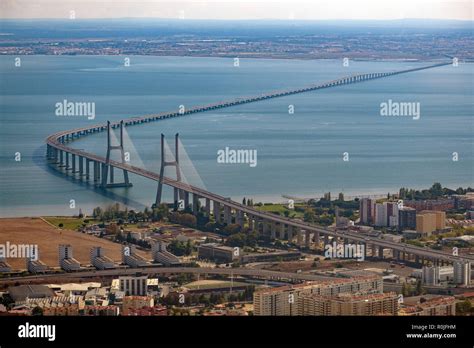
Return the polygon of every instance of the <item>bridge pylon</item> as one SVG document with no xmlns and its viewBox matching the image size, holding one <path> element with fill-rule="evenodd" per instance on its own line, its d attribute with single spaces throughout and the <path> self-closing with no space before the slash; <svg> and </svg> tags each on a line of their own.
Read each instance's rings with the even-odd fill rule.
<svg viewBox="0 0 474 348">
<path fill-rule="evenodd" d="M 129 180 L 128 171 L 124 170 L 123 171 L 124 182 L 120 183 L 114 182 L 114 167 L 110 163 L 110 155 L 112 150 L 119 150 L 121 153 L 121 162 L 125 164 L 125 155 L 123 141 L 123 129 L 124 125 L 122 120 L 120 123 L 120 144 L 113 146 L 111 143 L 111 134 L 112 130 L 111 128 L 110 121 L 107 121 L 107 146 L 106 163 L 102 163 L 102 180 L 101 185 L 103 188 L 126 187 L 131 187 L 132 185 Z"/>
<path fill-rule="evenodd" d="M 156 207 L 161 204 L 162 196 L 163 185 L 164 175 L 164 170 L 166 166 L 171 166 L 176 168 L 176 180 L 181 182 L 181 170 L 179 162 L 179 133 L 175 133 L 175 156 L 174 161 L 166 161 L 165 156 L 165 145 L 164 147 L 165 138 L 164 134 L 161 134 L 161 160 L 160 175 L 157 192 L 155 203 Z M 183 199 L 184 195 L 184 191 L 177 189 L 179 188 L 174 188 L 174 206 L 176 210 L 178 207 L 178 203 L 179 199 Z"/>
</svg>

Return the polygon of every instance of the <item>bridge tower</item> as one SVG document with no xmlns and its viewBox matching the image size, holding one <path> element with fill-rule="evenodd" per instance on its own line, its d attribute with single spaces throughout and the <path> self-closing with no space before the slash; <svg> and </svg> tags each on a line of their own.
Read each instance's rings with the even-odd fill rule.
<svg viewBox="0 0 474 348">
<path fill-rule="evenodd" d="M 101 185 L 103 188 L 126 187 L 130 187 L 133 185 L 129 182 L 128 171 L 123 169 L 124 182 L 120 183 L 114 183 L 114 167 L 110 163 L 110 154 L 112 150 L 120 150 L 121 154 L 121 162 L 125 164 L 125 155 L 123 141 L 123 119 L 120 123 L 120 144 L 115 146 L 111 145 L 111 136 L 112 128 L 109 121 L 107 121 L 107 146 L 106 163 L 102 163 L 102 180 Z M 108 183 L 108 179 L 110 179 L 110 183 Z M 108 177 L 110 173 L 110 178 Z"/>
<path fill-rule="evenodd" d="M 163 185 L 164 174 L 164 170 L 166 166 L 174 166 L 176 169 L 176 180 L 181 183 L 181 170 L 179 162 L 179 133 L 175 133 L 175 161 L 165 161 L 165 150 L 164 141 L 165 137 L 164 134 L 161 134 L 161 161 L 160 176 L 155 203 L 156 207 L 161 204 Z M 174 206 L 176 210 L 178 206 L 178 200 L 183 198 L 184 194 L 185 195 L 183 191 L 178 189 L 179 188 L 174 188 Z"/>
</svg>

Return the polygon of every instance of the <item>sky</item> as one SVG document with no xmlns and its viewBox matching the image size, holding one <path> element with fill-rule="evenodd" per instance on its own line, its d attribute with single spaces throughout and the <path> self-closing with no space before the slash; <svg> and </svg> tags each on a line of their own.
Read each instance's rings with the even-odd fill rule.
<svg viewBox="0 0 474 348">
<path fill-rule="evenodd" d="M 190 0 L 40 0 L 0 0 L 0 18 L 54 18 L 61 19 L 126 18 L 208 19 L 229 20 L 262 19 L 321 20 L 348 19 L 365 20 L 369 19 L 384 20 L 409 18 L 428 19 L 450 19 L 473 20 L 473 1 L 469 0 L 275 0 L 216 0 L 212 1 Z"/>
</svg>

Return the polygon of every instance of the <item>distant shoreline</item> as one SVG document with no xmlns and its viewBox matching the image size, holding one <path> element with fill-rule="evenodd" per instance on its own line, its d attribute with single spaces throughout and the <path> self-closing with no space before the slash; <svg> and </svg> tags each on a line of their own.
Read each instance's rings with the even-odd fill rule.
<svg viewBox="0 0 474 348">
<path fill-rule="evenodd" d="M 428 59 L 402 58 L 392 57 L 394 58 L 353 58 L 349 56 L 331 58 L 303 57 L 295 57 L 287 56 L 289 57 L 266 56 L 251 56 L 251 55 L 243 57 L 241 56 L 237 57 L 233 56 L 197 55 L 170 55 L 136 54 L 103 54 L 101 55 L 95 54 L 20 54 L 4 53 L 0 52 L 0 56 L 11 57 L 27 57 L 31 56 L 46 57 L 95 57 L 153 57 L 176 58 L 211 58 L 228 59 L 230 60 L 236 58 L 243 59 L 280 60 L 303 61 L 338 61 L 347 58 L 354 62 L 389 62 L 412 63 L 436 62 L 449 60 L 450 58 L 445 57 L 433 58 Z M 465 60 L 460 60 L 460 63 L 467 64 L 474 63 L 474 60 L 469 59 Z"/>
</svg>

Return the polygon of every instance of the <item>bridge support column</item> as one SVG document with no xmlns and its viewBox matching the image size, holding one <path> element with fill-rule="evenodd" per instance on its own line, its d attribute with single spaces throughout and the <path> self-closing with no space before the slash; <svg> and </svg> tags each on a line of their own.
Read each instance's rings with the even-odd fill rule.
<svg viewBox="0 0 474 348">
<path fill-rule="evenodd" d="M 46 156 L 47 160 L 51 160 L 52 156 L 52 152 L 51 147 L 48 143 L 47 145 L 47 149 Z"/>
<path fill-rule="evenodd" d="M 59 150 L 59 164 L 58 166 L 59 168 L 64 167 L 64 152 L 63 150 Z"/>
<path fill-rule="evenodd" d="M 220 207 L 220 203 L 213 201 L 213 211 L 214 219 L 217 224 L 222 224 L 221 220 Z"/>
<path fill-rule="evenodd" d="M 84 165 L 84 158 L 82 156 L 78 156 L 79 166 L 79 174 L 81 181 L 83 180 L 84 172 L 83 163 Z"/>
<path fill-rule="evenodd" d="M 110 174 L 109 172 L 110 178 L 110 183 L 113 184 L 114 184 L 114 167 L 112 166 L 110 166 Z"/>
<path fill-rule="evenodd" d="M 269 222 L 271 230 L 271 238 L 272 240 L 276 239 L 276 223 L 274 222 Z"/>
<path fill-rule="evenodd" d="M 69 167 L 69 153 L 67 152 L 65 152 L 65 158 L 66 160 L 65 169 L 67 172 L 70 168 Z"/>
<path fill-rule="evenodd" d="M 200 197 L 194 193 L 193 194 L 193 205 L 192 210 L 193 208 L 193 213 L 194 215 L 198 215 L 199 207 L 199 199 Z"/>
<path fill-rule="evenodd" d="M 94 184 L 98 185 L 97 184 L 98 182 L 100 177 L 99 170 L 99 163 L 97 161 L 93 161 L 93 166 L 94 180 L 93 178 Z"/>
<path fill-rule="evenodd" d="M 371 247 L 371 256 L 372 258 L 376 258 L 377 256 L 377 248 L 375 244 L 372 244 Z"/>
<path fill-rule="evenodd" d="M 285 225 L 286 224 L 282 223 L 280 225 L 280 232 L 279 239 L 284 240 L 285 238 Z"/>
<path fill-rule="evenodd" d="M 236 223 L 241 227 L 241 231 L 243 229 L 244 225 L 244 215 L 243 211 L 237 210 L 236 213 Z"/>
<path fill-rule="evenodd" d="M 288 234 L 287 239 L 289 243 L 292 243 L 293 239 L 293 231 L 294 227 L 290 225 L 288 225 Z"/>
<path fill-rule="evenodd" d="M 74 175 L 76 172 L 76 155 L 74 154 L 71 155 L 72 169 L 72 174 Z"/>
<path fill-rule="evenodd" d="M 314 232 L 314 241 L 317 247 L 319 247 L 320 241 L 320 232 Z"/>
<path fill-rule="evenodd" d="M 181 190 L 182 192 L 182 196 L 183 198 L 181 199 L 184 199 L 184 203 L 185 209 L 190 209 L 189 192 L 187 191 Z"/>
<path fill-rule="evenodd" d="M 86 170 L 86 180 L 88 181 L 90 178 L 90 160 L 86 158 L 85 160 Z"/>
<path fill-rule="evenodd" d="M 366 260 L 367 256 L 367 244 L 365 243 L 359 243 L 360 247 L 362 250 L 362 255 L 359 256 L 363 257 L 363 260 Z"/>
<path fill-rule="evenodd" d="M 310 248 L 311 240 L 311 235 L 309 230 L 306 230 L 305 233 L 305 244 L 306 248 Z"/>
<path fill-rule="evenodd" d="M 268 236 L 269 234 L 269 226 L 267 221 L 263 220 L 262 221 L 262 226 L 263 234 L 264 236 Z"/>
<path fill-rule="evenodd" d="M 303 245 L 303 238 L 301 228 L 297 227 L 296 229 L 297 237 L 297 246 L 300 247 Z"/>
<path fill-rule="evenodd" d="M 252 215 L 248 215 L 248 226 L 251 231 L 253 231 L 255 229 L 254 222 L 254 216 Z"/>
<path fill-rule="evenodd" d="M 384 249 L 383 247 L 379 247 L 379 251 L 378 255 L 380 259 L 383 259 L 384 257 Z"/>
<path fill-rule="evenodd" d="M 207 217 L 209 218 L 210 216 L 211 209 L 211 205 L 210 201 L 211 202 L 209 198 L 206 198 L 205 201 L 205 212 Z"/>
<path fill-rule="evenodd" d="M 179 209 L 179 199 L 180 201 L 179 193 L 179 189 L 175 188 L 173 188 L 173 195 L 174 209 L 175 211 Z M 156 204 L 158 201 L 160 205 L 161 203 L 161 191 L 159 187 L 158 190 Z M 161 179 L 161 176 L 160 177 Z"/>
<path fill-rule="evenodd" d="M 231 208 L 228 206 L 224 206 L 224 220 L 225 224 L 230 225 L 232 222 Z"/>
</svg>

